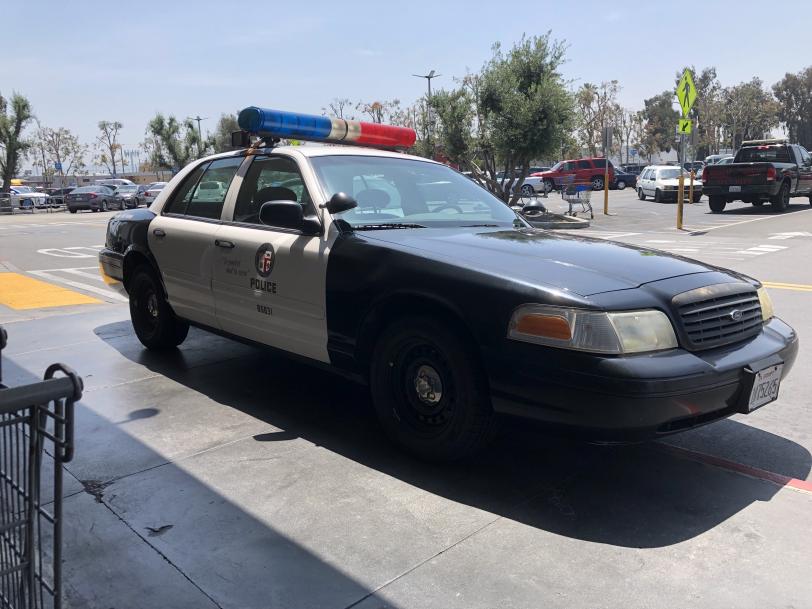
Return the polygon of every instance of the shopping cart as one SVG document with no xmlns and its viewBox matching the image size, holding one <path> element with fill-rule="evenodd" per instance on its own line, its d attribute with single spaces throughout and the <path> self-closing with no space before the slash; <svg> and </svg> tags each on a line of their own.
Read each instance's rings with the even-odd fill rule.
<svg viewBox="0 0 812 609">
<path fill-rule="evenodd" d="M 574 180 L 575 175 L 565 177 L 561 185 L 561 196 L 568 204 L 568 210 L 567 215 L 574 217 L 578 214 L 574 208 L 579 205 L 581 212 L 590 212 L 590 218 L 595 218 L 591 204 L 592 185 L 591 182 L 579 182 Z"/>
<path fill-rule="evenodd" d="M 71 369 L 60 364 L 54 364 L 47 369 L 42 382 L 11 388 L 0 383 L 0 607 L 12 609 L 61 609 L 63 463 L 69 462 L 73 455 L 74 402 L 81 398 L 82 381 Z M 0 327 L 0 352 L 6 346 L 7 333 Z M 41 476 L 45 465 L 53 468 L 52 476 Z"/>
</svg>

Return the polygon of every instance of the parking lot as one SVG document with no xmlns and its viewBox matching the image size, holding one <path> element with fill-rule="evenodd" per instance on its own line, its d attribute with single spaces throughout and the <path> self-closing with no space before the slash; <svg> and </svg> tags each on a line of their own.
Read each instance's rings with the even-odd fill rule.
<svg viewBox="0 0 812 609">
<path fill-rule="evenodd" d="M 107 288 L 98 273 L 97 257 L 111 213 L 38 213 L 0 217 L 0 286 L 15 281 L 14 301 L 0 299 L 0 322 L 9 332 L 9 347 L 3 351 L 3 381 L 10 386 L 33 381 L 55 360 L 73 366 L 85 380 L 85 395 L 77 410 L 76 457 L 67 467 L 64 544 L 65 594 L 71 607 L 245 608 L 250 607 L 585 607 L 805 607 L 812 596 L 807 535 L 812 526 L 812 417 L 809 407 L 812 322 L 807 313 L 812 287 L 806 261 L 812 258 L 812 210 L 807 199 L 795 199 L 786 214 L 736 203 L 721 214 L 709 214 L 707 199 L 685 207 L 684 229 L 676 230 L 676 204 L 638 201 L 631 189 L 610 192 L 609 216 L 603 215 L 603 193 L 595 193 L 592 225 L 570 233 L 583 237 L 616 240 L 694 258 L 754 276 L 767 284 L 778 315 L 797 328 L 802 351 L 775 404 L 651 444 L 597 447 L 506 421 L 494 445 L 471 462 L 442 466 L 415 461 L 392 446 L 381 434 L 364 387 L 262 350 L 193 329 L 182 347 L 170 354 L 147 353 L 133 333 L 125 300 Z M 566 208 L 553 193 L 544 203 L 555 212 Z"/>
</svg>

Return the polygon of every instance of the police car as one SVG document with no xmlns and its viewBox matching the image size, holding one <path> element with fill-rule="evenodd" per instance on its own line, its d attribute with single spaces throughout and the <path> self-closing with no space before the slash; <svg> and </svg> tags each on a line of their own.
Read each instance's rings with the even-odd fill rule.
<svg viewBox="0 0 812 609">
<path fill-rule="evenodd" d="M 449 460 L 469 454 L 487 441 L 498 415 L 518 416 L 577 431 L 600 441 L 640 440 L 684 430 L 737 413 L 748 413 L 773 400 L 796 357 L 799 342 L 793 329 L 776 317 L 767 292 L 755 279 L 663 252 L 536 229 L 477 184 L 442 164 L 395 151 L 413 145 L 415 132 L 403 128 L 253 108 L 241 111 L 237 135 L 248 147 L 192 162 L 175 176 L 148 209 L 121 212 L 110 220 L 100 262 L 106 281 L 129 294 L 131 318 L 137 336 L 148 349 L 170 349 L 182 343 L 191 325 L 291 354 L 367 383 L 383 427 L 399 444 L 424 457 Z M 332 145 L 275 146 L 277 137 L 327 142 Z"/>
</svg>

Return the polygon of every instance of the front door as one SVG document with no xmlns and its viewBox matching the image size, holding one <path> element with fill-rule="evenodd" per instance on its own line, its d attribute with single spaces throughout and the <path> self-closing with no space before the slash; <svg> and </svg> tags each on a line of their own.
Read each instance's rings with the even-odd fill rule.
<svg viewBox="0 0 812 609">
<path fill-rule="evenodd" d="M 308 235 L 289 229 L 263 225 L 259 219 L 259 209 L 263 203 L 274 200 L 296 201 L 305 208 L 305 214 L 314 214 L 313 203 L 296 161 L 287 155 L 276 154 L 268 156 L 257 156 L 245 172 L 233 210 L 218 233 L 213 275 L 213 289 L 218 320 L 224 331 L 293 353 L 328 363 L 325 300 L 327 256 L 329 249 L 324 237 Z"/>
<path fill-rule="evenodd" d="M 220 220 L 227 190 L 242 161 L 243 157 L 232 157 L 204 163 L 194 169 L 175 190 L 159 215 L 150 222 L 148 238 L 149 248 L 157 260 L 166 288 L 168 300 L 176 314 L 186 319 L 213 327 L 218 327 L 211 288 L 211 274 L 216 236 L 220 228 Z M 217 182 L 223 186 L 215 191 L 200 186 Z"/>
</svg>

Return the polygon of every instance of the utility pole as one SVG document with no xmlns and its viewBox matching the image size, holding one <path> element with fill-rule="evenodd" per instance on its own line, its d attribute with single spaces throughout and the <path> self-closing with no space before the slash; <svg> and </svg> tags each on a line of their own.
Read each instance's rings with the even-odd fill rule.
<svg viewBox="0 0 812 609">
<path fill-rule="evenodd" d="M 198 114 L 194 117 L 187 117 L 187 120 L 193 120 L 197 122 L 198 133 L 199 139 L 199 153 L 202 154 L 202 144 L 203 144 L 201 128 L 201 122 L 208 119 L 208 117 L 200 117 Z"/>
<path fill-rule="evenodd" d="M 433 123 L 431 111 L 431 98 L 432 94 L 431 87 L 431 80 L 442 75 L 437 73 L 433 68 L 428 74 L 423 75 L 413 74 L 413 76 L 427 79 L 427 88 L 428 92 L 427 99 L 427 113 L 428 127 L 427 131 L 431 145 L 432 157 L 434 157 L 434 151 L 432 127 Z"/>
</svg>

